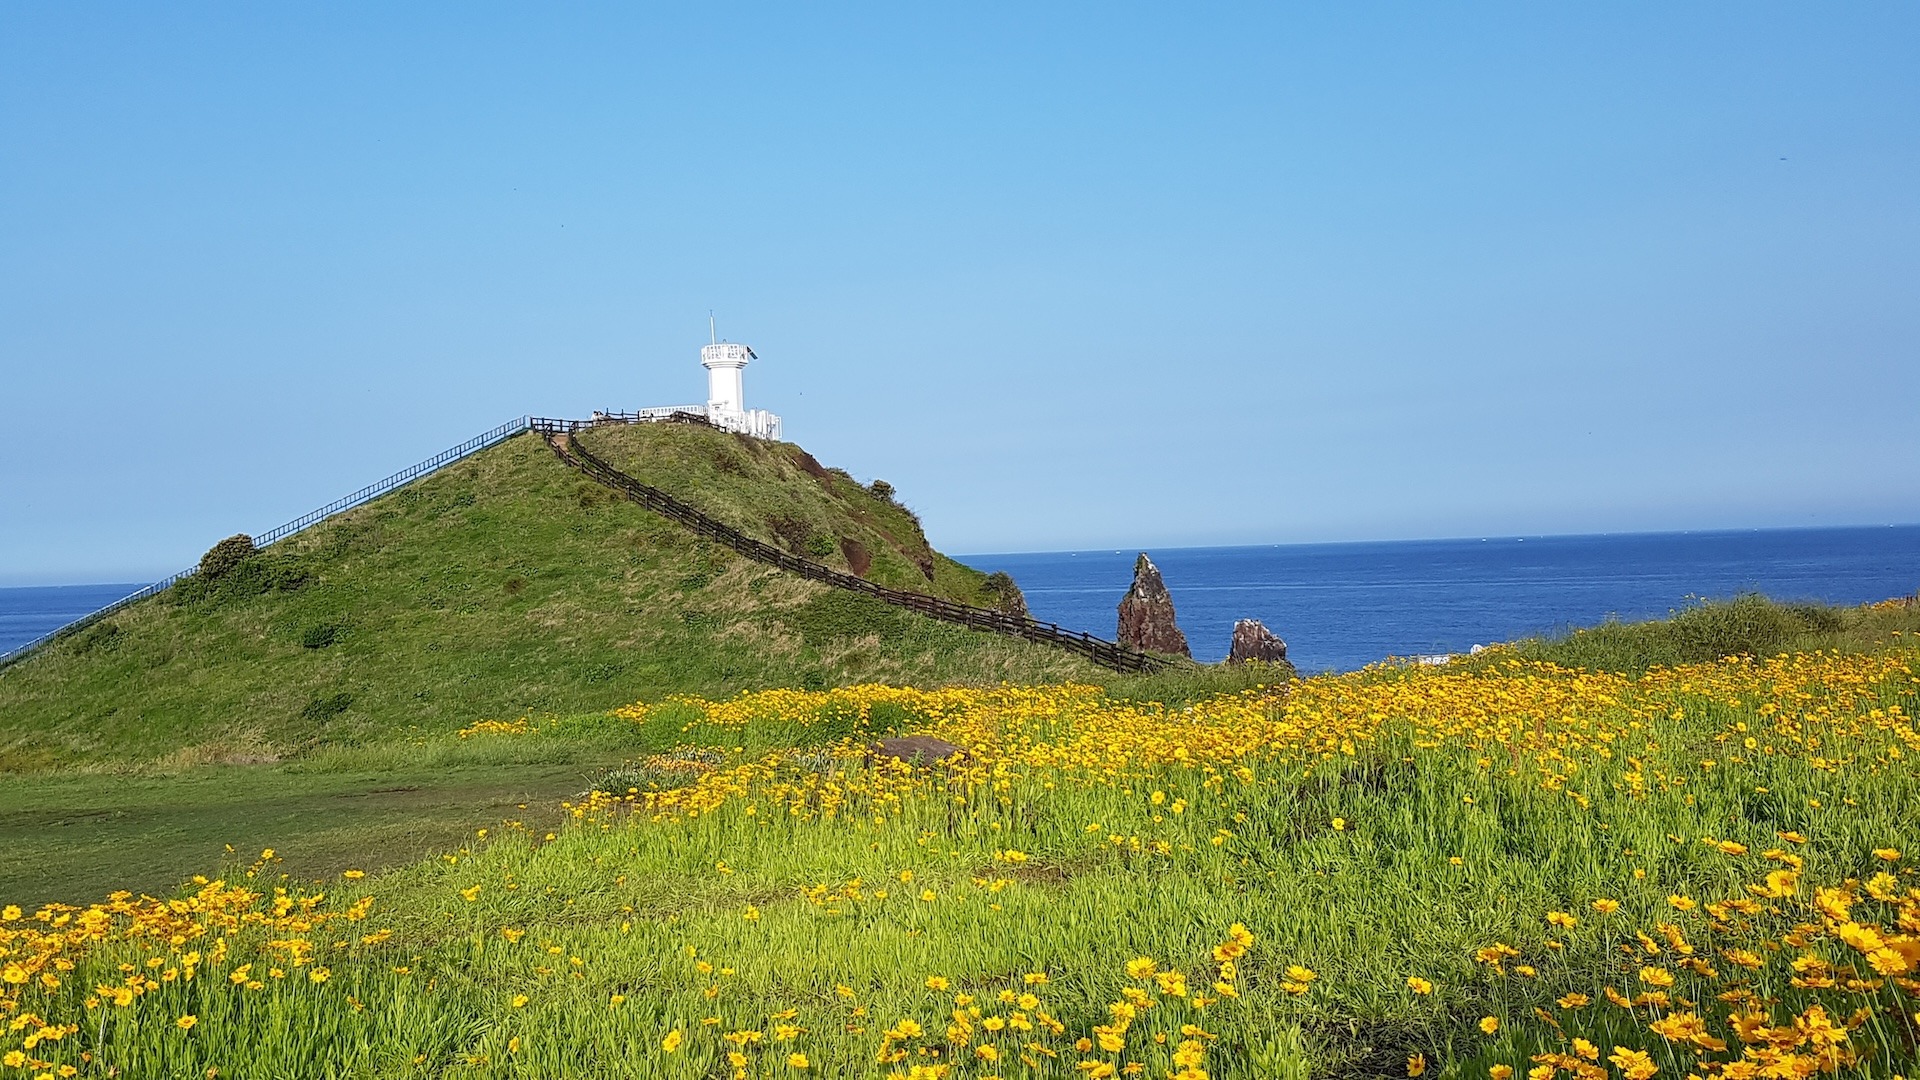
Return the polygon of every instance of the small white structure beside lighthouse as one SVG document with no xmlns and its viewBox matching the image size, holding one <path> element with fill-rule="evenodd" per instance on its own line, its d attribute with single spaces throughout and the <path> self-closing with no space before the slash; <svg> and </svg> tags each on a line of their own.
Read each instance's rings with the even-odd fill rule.
<svg viewBox="0 0 1920 1080">
<path fill-rule="evenodd" d="M 717 337 L 700 350 L 701 363 L 708 372 L 708 400 L 704 406 L 692 405 L 643 408 L 634 414 L 597 413 L 596 417 L 612 419 L 665 420 L 676 414 L 691 414 L 704 417 L 715 426 L 725 430 L 764 439 L 780 439 L 782 434 L 782 419 L 769 411 L 745 408 L 743 368 L 758 356 L 744 344 L 717 341 Z"/>
</svg>

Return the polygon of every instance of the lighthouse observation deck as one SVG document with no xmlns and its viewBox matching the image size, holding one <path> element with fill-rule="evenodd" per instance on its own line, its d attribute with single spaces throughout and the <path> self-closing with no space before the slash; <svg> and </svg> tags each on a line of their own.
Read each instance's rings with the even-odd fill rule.
<svg viewBox="0 0 1920 1080">
<path fill-rule="evenodd" d="M 780 439 L 783 427 L 781 417 L 768 411 L 745 408 L 743 370 L 750 361 L 759 359 L 751 348 L 741 343 L 717 341 L 700 348 L 700 359 L 708 374 L 708 401 L 703 405 L 656 406 L 619 414 L 645 420 L 665 420 L 677 414 L 702 415 L 715 426 L 725 430 L 765 439 Z"/>
</svg>

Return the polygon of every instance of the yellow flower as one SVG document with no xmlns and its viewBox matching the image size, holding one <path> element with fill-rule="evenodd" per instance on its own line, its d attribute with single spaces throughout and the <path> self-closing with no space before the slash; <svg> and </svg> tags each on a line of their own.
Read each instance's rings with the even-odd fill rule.
<svg viewBox="0 0 1920 1080">
<path fill-rule="evenodd" d="M 530 1000 L 527 994 L 517 994 L 512 997 L 510 1004 L 512 1008 L 517 1009 L 524 1007 Z"/>
<path fill-rule="evenodd" d="M 937 899 L 937 895 L 932 889 L 925 889 L 918 899 L 929 903 L 933 902 Z"/>
<path fill-rule="evenodd" d="M 1608 1060 L 1616 1066 L 1627 1080 L 1649 1080 L 1658 1070 L 1644 1051 L 1633 1050 L 1617 1045 Z"/>
<path fill-rule="evenodd" d="M 472 903 L 477 901 L 482 890 L 482 885 L 475 885 L 465 889 L 459 890 L 460 894 L 466 902 Z"/>
<path fill-rule="evenodd" d="M 1494 1034 L 1498 1031 L 1500 1024 L 1499 1018 L 1489 1015 L 1483 1017 L 1478 1024 L 1479 1029 L 1484 1033 L 1489 1036 Z"/>
<path fill-rule="evenodd" d="M 925 987 L 930 990 L 944 992 L 950 988 L 950 984 L 948 979 L 942 976 L 932 976 L 925 980 Z"/>
<path fill-rule="evenodd" d="M 1302 983 L 1308 983 L 1317 978 L 1317 974 L 1312 969 L 1298 965 L 1290 965 L 1286 970 L 1286 977 L 1291 980 Z"/>
<path fill-rule="evenodd" d="M 178 1018 L 176 1022 L 176 1026 L 183 1031 L 192 1029 L 197 1023 L 197 1016 L 192 1014 L 187 1014 Z"/>
<path fill-rule="evenodd" d="M 366 876 L 365 871 L 357 869 L 349 869 L 342 872 L 342 877 L 348 880 L 359 880 Z"/>
<path fill-rule="evenodd" d="M 1424 1054 L 1417 1052 L 1408 1057 L 1406 1065 L 1406 1077 L 1413 1078 L 1422 1076 L 1426 1070 L 1427 1064 Z"/>
<path fill-rule="evenodd" d="M 1143 980 L 1151 978 L 1157 970 L 1156 962 L 1149 957 L 1140 957 L 1127 962 L 1125 966 L 1126 974 L 1131 978 Z"/>
<path fill-rule="evenodd" d="M 1882 848 L 1874 849 L 1873 854 L 1880 859 L 1891 862 L 1898 861 L 1901 857 L 1901 851 L 1895 848 L 1887 847 L 1889 848 Z"/>
<path fill-rule="evenodd" d="M 661 1043 L 662 1050 L 667 1053 L 674 1053 L 681 1047 L 684 1041 L 684 1033 L 677 1028 L 670 1031 L 663 1039 Z"/>
<path fill-rule="evenodd" d="M 790 1068 L 797 1070 L 804 1070 L 810 1068 L 810 1061 L 804 1053 L 794 1052 L 787 1058 L 787 1063 Z"/>
<path fill-rule="evenodd" d="M 1546 917 L 1546 921 L 1551 925 L 1569 929 L 1573 928 L 1577 923 L 1577 919 L 1568 912 L 1560 911 L 1550 911 Z"/>
<path fill-rule="evenodd" d="M 1490 1066 L 1488 1070 L 1489 1077 L 1493 1080 L 1510 1080 L 1514 1072 L 1513 1068 L 1509 1065 L 1503 1063 Z"/>
<path fill-rule="evenodd" d="M 1428 995 L 1432 993 L 1434 985 L 1430 980 L 1417 976 L 1409 976 L 1406 982 L 1407 987 L 1413 992 L 1420 995 Z"/>
<path fill-rule="evenodd" d="M 311 982 L 317 984 L 325 983 L 330 977 L 330 970 L 325 967 L 318 967 L 308 972 L 308 977 Z"/>
<path fill-rule="evenodd" d="M 1618 910 L 1620 906 L 1618 901 L 1606 898 L 1600 898 L 1592 902 L 1593 909 L 1601 914 L 1610 914 Z"/>
</svg>

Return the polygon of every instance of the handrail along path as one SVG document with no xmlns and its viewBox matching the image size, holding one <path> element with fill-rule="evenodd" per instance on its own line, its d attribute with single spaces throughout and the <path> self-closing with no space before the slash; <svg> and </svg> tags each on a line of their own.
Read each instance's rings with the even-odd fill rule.
<svg viewBox="0 0 1920 1080">
<path fill-rule="evenodd" d="M 529 429 L 529 418 L 523 415 L 381 480 L 252 538 L 256 547 L 264 547 L 341 513 Z M 164 591 L 177 582 L 198 573 L 197 565 L 165 577 L 12 650 L 0 655 L 0 670 L 21 661 L 53 641 L 76 632 L 140 601 Z"/>
</svg>

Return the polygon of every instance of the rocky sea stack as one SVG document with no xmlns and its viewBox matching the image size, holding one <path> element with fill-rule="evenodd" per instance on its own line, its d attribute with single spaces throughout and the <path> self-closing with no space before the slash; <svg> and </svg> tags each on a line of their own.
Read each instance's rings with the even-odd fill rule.
<svg viewBox="0 0 1920 1080">
<path fill-rule="evenodd" d="M 1284 641 L 1274 634 L 1259 621 L 1252 619 L 1241 619 L 1235 623 L 1231 640 L 1228 663 L 1242 663 L 1252 661 L 1267 663 L 1281 663 L 1286 661 L 1287 647 Z"/>
<path fill-rule="evenodd" d="M 1141 552 L 1136 563 L 1133 583 L 1118 607 L 1118 640 L 1128 646 L 1149 652 L 1192 657 L 1185 636 L 1178 627 L 1171 597 L 1159 571 L 1146 554 Z"/>
</svg>

